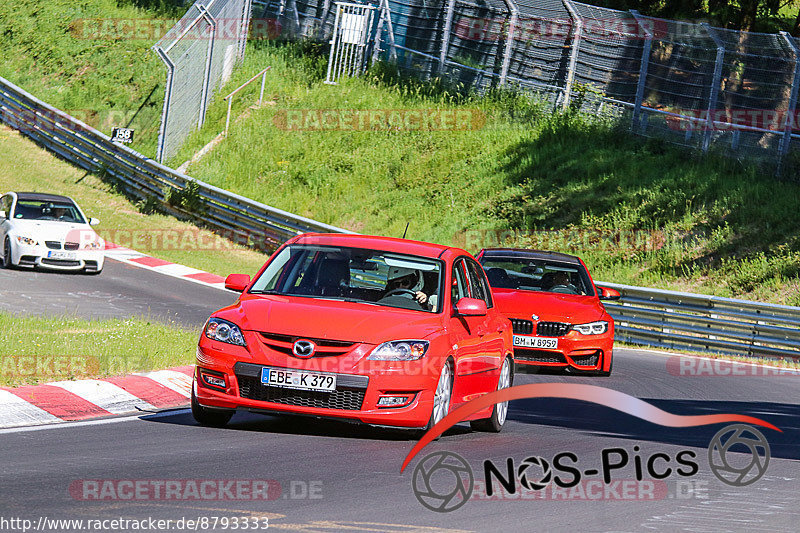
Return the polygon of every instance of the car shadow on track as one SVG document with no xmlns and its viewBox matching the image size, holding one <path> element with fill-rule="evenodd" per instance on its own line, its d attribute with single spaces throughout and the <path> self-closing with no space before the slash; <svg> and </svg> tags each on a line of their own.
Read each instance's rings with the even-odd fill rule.
<svg viewBox="0 0 800 533">
<path fill-rule="evenodd" d="M 372 426 L 350 421 L 287 415 L 265 415 L 238 411 L 224 429 L 226 431 L 237 431 L 340 438 L 393 441 L 417 441 L 420 437 L 419 431 Z M 200 427 L 189 412 L 180 411 L 173 414 L 161 413 L 157 416 L 142 416 L 142 420 L 153 422 L 197 427 L 203 430 L 218 430 Z M 471 433 L 467 426 L 456 426 L 446 432 L 445 436 Z"/>
<path fill-rule="evenodd" d="M 538 398 L 511 401 L 508 418 L 512 422 L 581 430 L 592 435 L 697 447 L 707 447 L 715 433 L 728 424 L 716 424 L 683 428 L 661 426 L 610 408 L 577 400 Z M 800 448 L 797 444 L 800 439 L 800 405 L 768 402 L 747 402 L 651 399 L 641 398 L 645 401 L 667 412 L 680 415 L 739 414 L 754 416 L 771 423 L 781 429 L 782 433 L 768 428 L 756 427 L 769 441 L 772 457 L 800 460 Z"/>
</svg>

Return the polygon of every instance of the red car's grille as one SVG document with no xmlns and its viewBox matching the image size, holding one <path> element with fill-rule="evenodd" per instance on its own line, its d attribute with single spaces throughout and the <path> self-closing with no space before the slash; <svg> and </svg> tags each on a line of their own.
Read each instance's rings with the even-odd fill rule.
<svg viewBox="0 0 800 533">
<path fill-rule="evenodd" d="M 288 389 L 266 386 L 261 383 L 259 378 L 237 375 L 237 379 L 241 397 L 259 401 L 263 401 L 295 406 L 348 410 L 360 410 L 364 400 L 366 389 L 340 389 L 330 392 L 311 391 Z"/>
<path fill-rule="evenodd" d="M 566 364 L 567 362 L 563 354 L 557 352 L 553 352 L 542 350 L 519 348 L 515 348 L 514 353 L 515 359 L 522 361 L 538 362 L 543 363 L 561 363 Z"/>
<path fill-rule="evenodd" d="M 298 340 L 303 339 L 313 342 L 316 346 L 314 357 L 337 356 L 343 355 L 350 351 L 356 343 L 351 341 L 345 341 L 296 336 L 281 334 L 261 332 L 260 334 L 263 343 L 271 349 L 291 356 L 294 343 Z"/>
<path fill-rule="evenodd" d="M 531 334 L 533 331 L 533 322 L 529 320 L 511 318 L 512 328 L 513 333 L 518 334 Z"/>
<path fill-rule="evenodd" d="M 331 392 L 309 391 L 268 386 L 261 383 L 262 365 L 241 362 L 237 362 L 234 367 L 241 397 L 254 400 L 296 406 L 346 410 L 360 410 L 363 403 L 369 380 L 367 376 L 344 374 L 336 374 L 337 380 L 336 390 Z"/>
<path fill-rule="evenodd" d="M 558 322 L 539 322 L 537 325 L 537 335 L 553 337 L 566 335 L 571 329 L 572 325 L 568 323 Z"/>
</svg>

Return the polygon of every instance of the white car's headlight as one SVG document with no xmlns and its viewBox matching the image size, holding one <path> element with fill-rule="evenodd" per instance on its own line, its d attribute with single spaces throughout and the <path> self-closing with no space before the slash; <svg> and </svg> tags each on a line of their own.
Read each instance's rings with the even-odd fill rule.
<svg viewBox="0 0 800 533">
<path fill-rule="evenodd" d="M 400 361 L 409 361 L 418 359 L 424 356 L 427 351 L 429 346 L 429 342 L 424 340 L 399 340 L 386 342 L 380 345 L 373 350 L 367 358 L 369 360 Z"/>
<path fill-rule="evenodd" d="M 31 238 L 17 235 L 16 238 L 17 242 L 21 244 L 33 246 L 38 246 L 39 244 L 37 241 Z"/>
<path fill-rule="evenodd" d="M 231 322 L 217 318 L 210 318 L 206 325 L 204 332 L 205 336 L 213 340 L 236 345 L 246 346 L 245 340 L 239 327 Z"/>
<path fill-rule="evenodd" d="M 584 335 L 597 335 L 605 333 L 608 329 L 608 322 L 604 321 L 597 321 L 593 322 L 584 324 L 573 325 L 572 328 L 573 329 Z"/>
</svg>

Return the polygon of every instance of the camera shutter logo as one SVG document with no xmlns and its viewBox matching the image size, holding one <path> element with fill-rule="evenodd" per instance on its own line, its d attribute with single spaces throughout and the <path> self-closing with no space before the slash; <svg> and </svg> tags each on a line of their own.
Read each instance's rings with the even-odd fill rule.
<svg viewBox="0 0 800 533">
<path fill-rule="evenodd" d="M 725 427 L 714 435 L 709 446 L 708 457 L 710 466 L 715 476 L 724 483 L 734 486 L 747 486 L 761 478 L 766 472 L 770 458 L 770 447 L 764 435 L 751 426 L 743 424 L 736 424 Z M 745 447 L 749 453 L 749 458 L 746 457 Z"/>
<path fill-rule="evenodd" d="M 474 486 L 474 476 L 471 468 L 464 458 L 457 454 L 445 451 L 430 453 L 418 463 L 413 472 L 412 484 L 413 492 L 420 503 L 425 507 L 433 511 L 442 513 L 454 511 L 462 506 L 468 501 L 472 494 Z"/>
<path fill-rule="evenodd" d="M 292 351 L 295 356 L 302 358 L 309 358 L 313 356 L 316 348 L 316 346 L 313 342 L 306 340 L 302 339 L 296 341 L 293 346 Z"/>
<path fill-rule="evenodd" d="M 552 481 L 552 471 L 548 461 L 541 457 L 532 456 L 525 459 L 520 465 L 518 469 L 518 478 L 521 486 L 529 490 L 542 490 Z M 532 481 L 532 476 L 529 480 L 528 473 L 532 466 L 541 468 L 542 474 L 538 481 Z"/>
</svg>

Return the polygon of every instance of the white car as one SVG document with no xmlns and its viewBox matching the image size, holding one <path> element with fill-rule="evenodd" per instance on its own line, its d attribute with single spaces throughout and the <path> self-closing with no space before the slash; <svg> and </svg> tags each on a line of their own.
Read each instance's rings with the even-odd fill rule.
<svg viewBox="0 0 800 533">
<path fill-rule="evenodd" d="M 0 254 L 5 268 L 22 267 L 77 271 L 82 270 L 88 273 L 99 274 L 103 269 L 105 253 L 105 241 L 90 227 L 100 222 L 94 218 L 87 218 L 75 202 L 69 197 L 39 193 L 9 192 L 0 197 Z"/>
</svg>

